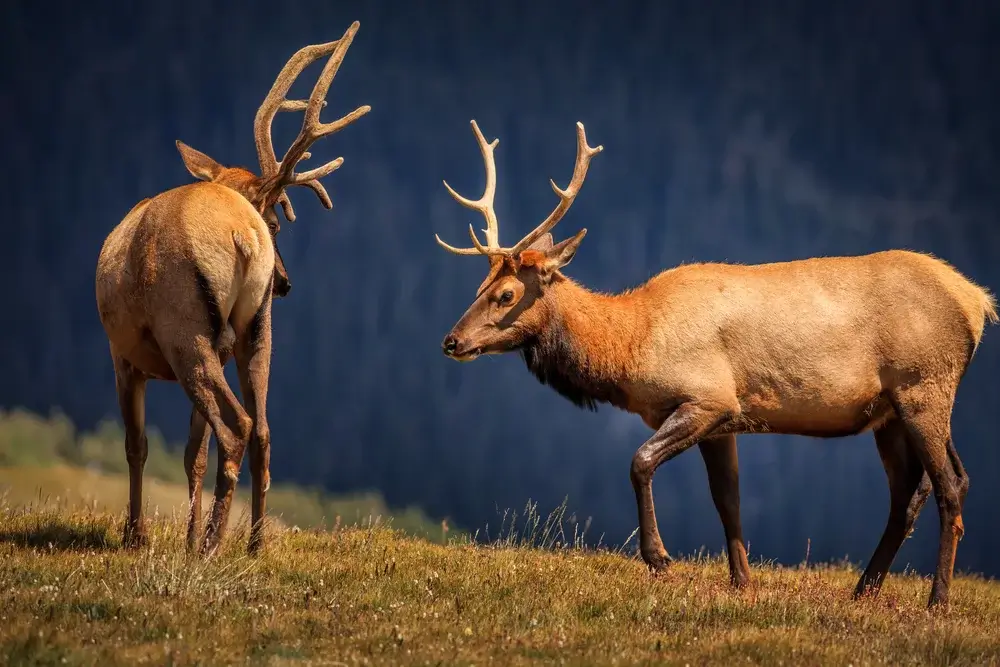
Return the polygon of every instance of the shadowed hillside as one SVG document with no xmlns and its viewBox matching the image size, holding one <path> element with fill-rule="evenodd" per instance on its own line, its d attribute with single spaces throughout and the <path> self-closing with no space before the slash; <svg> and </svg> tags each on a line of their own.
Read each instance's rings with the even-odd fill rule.
<svg viewBox="0 0 1000 667">
<path fill-rule="evenodd" d="M 128 503 L 129 485 L 128 470 L 124 455 L 124 433 L 115 423 L 103 422 L 95 432 L 76 433 L 71 422 L 63 415 L 56 414 L 47 419 L 20 410 L 7 413 L 0 411 L 0 504 L 11 510 L 32 511 L 44 506 L 54 506 L 64 510 L 85 510 L 124 515 Z M 444 522 L 431 521 L 419 508 L 389 509 L 380 493 L 368 492 L 333 496 L 318 489 L 305 488 L 287 483 L 272 484 L 268 494 L 268 520 L 286 528 L 327 529 L 343 526 L 386 524 L 404 532 L 438 541 L 460 534 Z M 164 443 L 159 433 L 152 431 L 149 436 L 149 454 L 144 471 L 143 499 L 146 516 L 164 516 L 186 521 L 189 509 L 187 485 L 181 447 Z M 249 480 L 244 478 L 237 489 L 229 522 L 230 527 L 248 526 L 250 521 Z M 205 479 L 202 508 L 207 513 L 211 508 L 216 462 L 213 452 Z"/>
</svg>

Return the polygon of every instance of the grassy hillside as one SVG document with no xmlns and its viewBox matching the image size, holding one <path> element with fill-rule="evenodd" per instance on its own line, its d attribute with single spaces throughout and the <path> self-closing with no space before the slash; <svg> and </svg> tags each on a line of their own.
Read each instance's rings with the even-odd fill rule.
<svg viewBox="0 0 1000 667">
<path fill-rule="evenodd" d="M 15 408 L 8 412 L 0 410 L 0 500 L 12 508 L 44 502 L 63 508 L 124 512 L 128 501 L 128 482 L 123 433 L 119 425 L 110 421 L 101 424 L 92 432 L 77 433 L 69 420 L 57 413 L 47 418 Z M 275 479 L 268 494 L 268 516 L 273 521 L 302 528 L 318 528 L 337 525 L 364 525 L 376 519 L 408 533 L 442 541 L 447 534 L 441 522 L 432 520 L 416 508 L 389 509 L 380 494 L 373 492 L 334 497 L 317 490 L 284 484 Z M 148 457 L 144 473 L 144 500 L 149 515 L 187 516 L 187 491 L 181 446 L 167 444 L 156 430 L 150 429 Z M 243 472 L 230 517 L 230 525 L 249 522 L 249 473 Z M 212 446 L 210 456 L 203 507 L 210 508 L 216 465 Z"/>
<path fill-rule="evenodd" d="M 388 524 L 409 534 L 428 538 L 434 541 L 443 541 L 446 535 L 441 524 L 430 519 L 417 509 L 389 510 L 379 493 L 371 493 L 346 496 L 330 496 L 317 491 L 275 484 L 268 493 L 268 516 L 270 521 L 290 527 L 295 526 L 305 529 L 332 527 L 336 525 L 362 526 L 374 521 Z M 103 473 L 94 469 L 57 464 L 49 466 L 0 467 L 0 501 L 12 508 L 53 504 L 63 510 L 86 510 L 124 514 L 128 500 L 128 475 Z M 144 480 L 144 496 L 147 516 L 161 516 L 182 519 L 188 514 L 187 486 L 150 477 Z M 229 522 L 230 527 L 249 523 L 250 511 L 248 480 L 240 480 Z M 203 509 L 211 508 L 214 477 L 210 475 L 207 479 L 207 489 L 203 494 Z"/>
<path fill-rule="evenodd" d="M 151 527 L 151 548 L 137 553 L 119 550 L 120 516 L 89 512 L 3 510 L 0 514 L 0 653 L 12 664 L 117 665 L 144 661 L 156 664 L 525 664 L 538 661 L 574 664 L 700 664 L 738 661 L 742 664 L 984 664 L 1000 662 L 1000 585 L 974 578 L 956 578 L 950 613 L 926 612 L 927 580 L 893 575 L 879 600 L 853 603 L 848 599 L 858 573 L 846 568 L 782 569 L 758 565 L 753 588 L 736 594 L 727 589 L 725 564 L 718 560 L 681 561 L 666 575 L 654 581 L 638 561 L 616 553 L 581 551 L 571 546 L 544 550 L 519 546 L 516 539 L 489 546 L 457 542 L 442 546 L 381 527 L 296 532 L 271 526 L 271 546 L 261 558 L 249 559 L 242 552 L 243 535 L 234 535 L 218 558 L 205 562 L 184 554 L 182 523 L 161 516 Z"/>
</svg>

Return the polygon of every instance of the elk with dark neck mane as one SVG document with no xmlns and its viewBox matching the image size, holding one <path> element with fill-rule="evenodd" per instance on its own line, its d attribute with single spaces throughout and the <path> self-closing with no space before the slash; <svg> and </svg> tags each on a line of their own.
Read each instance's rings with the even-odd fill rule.
<svg viewBox="0 0 1000 667">
<path fill-rule="evenodd" d="M 641 557 L 654 573 L 666 569 L 670 561 L 656 525 L 651 483 L 657 467 L 697 444 L 706 465 L 711 493 L 725 530 L 731 584 L 743 587 L 751 578 L 741 527 L 736 435 L 761 431 L 833 438 L 871 430 L 888 477 L 891 501 L 887 527 L 853 595 L 877 595 L 886 574 L 932 489 L 937 497 L 941 528 L 937 565 L 928 605 L 947 605 L 957 543 L 964 533 L 962 512 L 969 481 L 951 439 L 950 418 L 957 387 L 981 339 L 986 322 L 998 321 L 994 297 L 943 261 L 922 253 L 892 250 L 862 256 L 817 258 L 760 265 L 692 264 L 665 271 L 634 290 L 616 295 L 596 294 L 563 275 L 587 230 L 556 244 L 549 233 L 575 201 L 594 155 L 603 149 L 588 146 L 583 124 L 577 123 L 577 160 L 567 189 L 552 185 L 560 201 L 549 217 L 511 248 L 500 247 L 494 204 L 496 181 L 494 153 L 498 140 L 488 143 L 475 121 L 471 121 L 486 167 L 486 188 L 480 200 L 468 200 L 444 185 L 460 204 L 480 212 L 487 221 L 485 246 L 470 225 L 473 248 L 456 248 L 436 238 L 452 254 L 487 256 L 491 267 L 471 306 L 442 342 L 445 355 L 463 362 L 483 355 L 519 350 L 532 374 L 578 406 L 593 409 L 603 402 L 639 415 L 655 433 L 633 455 L 630 477 L 637 498 Z"/>
</svg>

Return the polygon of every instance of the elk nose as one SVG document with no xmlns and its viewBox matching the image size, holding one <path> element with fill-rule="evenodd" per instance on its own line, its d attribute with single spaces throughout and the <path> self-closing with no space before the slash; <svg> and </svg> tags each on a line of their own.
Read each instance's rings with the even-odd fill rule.
<svg viewBox="0 0 1000 667">
<path fill-rule="evenodd" d="M 454 335 L 450 334 L 443 339 L 442 348 L 445 355 L 449 356 L 453 355 L 456 350 L 458 346 L 458 340 Z"/>
</svg>

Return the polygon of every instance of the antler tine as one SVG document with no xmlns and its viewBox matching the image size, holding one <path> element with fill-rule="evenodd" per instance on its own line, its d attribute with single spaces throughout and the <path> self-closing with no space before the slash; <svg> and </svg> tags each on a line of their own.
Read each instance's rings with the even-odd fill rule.
<svg viewBox="0 0 1000 667">
<path fill-rule="evenodd" d="M 296 218 L 292 204 L 286 192 L 282 192 L 278 199 L 278 202 L 281 206 L 286 219 L 290 222 L 294 222 Z"/>
<path fill-rule="evenodd" d="M 355 20 L 338 42 L 333 54 L 326 64 L 314 87 L 307 104 L 303 125 L 303 129 L 309 128 L 317 138 L 337 131 L 370 111 L 370 106 L 364 105 L 353 112 L 332 123 L 321 123 L 319 119 L 321 109 L 325 106 L 327 93 L 338 71 L 359 27 L 360 23 Z"/>
<path fill-rule="evenodd" d="M 468 226 L 474 248 L 456 248 L 442 241 L 438 235 L 434 235 L 440 246 L 453 253 L 461 255 L 494 255 L 503 254 L 499 244 L 498 223 L 494 207 L 496 184 L 496 169 L 494 152 L 499 143 L 499 138 L 487 142 L 476 121 L 472 120 L 471 125 L 481 152 L 486 172 L 485 185 L 483 194 L 478 200 L 471 200 L 459 194 L 445 181 L 442 182 L 450 195 L 459 203 L 467 208 L 478 211 L 485 217 L 487 225 L 485 247 L 479 240 L 472 225 Z"/>
<path fill-rule="evenodd" d="M 559 203 L 547 218 L 513 247 L 509 251 L 511 255 L 515 255 L 526 249 L 540 237 L 549 231 L 562 219 L 573 203 L 586 177 L 592 157 L 603 150 L 603 146 L 590 147 L 587 141 L 584 127 L 581 122 L 577 122 L 577 155 L 572 177 L 570 182 L 565 190 L 560 189 L 553 180 L 549 182 L 560 199 Z"/>
<path fill-rule="evenodd" d="M 325 209 L 332 209 L 332 202 L 329 195 L 323 185 L 318 181 L 311 181 L 300 185 L 308 187 L 316 193 Z M 279 197 L 278 202 L 281 206 L 285 216 L 289 222 L 294 222 L 296 218 L 293 207 L 289 198 L 287 192 L 283 191 Z"/>
<path fill-rule="evenodd" d="M 325 209 L 332 209 L 332 202 L 330 197 L 325 188 L 317 179 L 316 180 L 301 184 L 312 189 L 320 200 Z"/>
<path fill-rule="evenodd" d="M 448 251 L 458 255 L 463 255 L 470 256 L 484 254 L 476 248 L 458 248 L 450 245 L 442 240 L 439 235 L 435 234 L 435 238 L 438 244 L 443 248 Z"/>
</svg>

